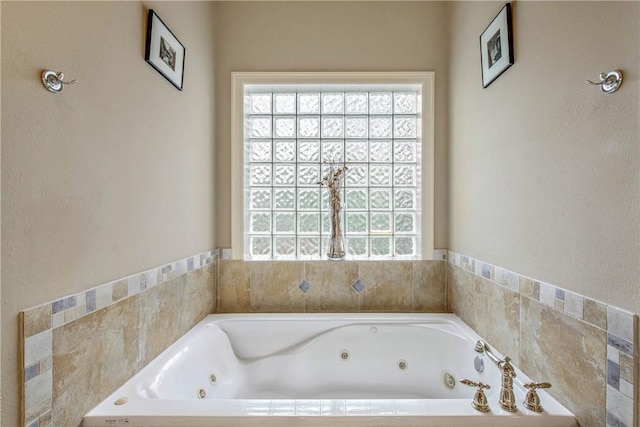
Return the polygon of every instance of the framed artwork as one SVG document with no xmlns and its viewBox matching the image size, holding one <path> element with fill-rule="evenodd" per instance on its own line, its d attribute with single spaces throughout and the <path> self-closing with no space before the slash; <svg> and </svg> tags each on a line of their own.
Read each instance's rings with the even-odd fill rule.
<svg viewBox="0 0 640 427">
<path fill-rule="evenodd" d="M 514 57 L 512 27 L 512 20 L 511 3 L 506 3 L 505 5 L 484 31 L 480 37 L 480 44 L 483 88 L 486 88 L 514 63 Z"/>
<path fill-rule="evenodd" d="M 183 90 L 185 48 L 177 38 L 151 8 L 148 13 L 145 60 L 179 90 Z"/>
</svg>

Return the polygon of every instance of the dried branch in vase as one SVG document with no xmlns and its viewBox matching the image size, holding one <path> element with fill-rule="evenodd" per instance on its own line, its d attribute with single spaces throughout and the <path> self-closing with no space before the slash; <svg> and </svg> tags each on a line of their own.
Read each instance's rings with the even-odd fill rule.
<svg viewBox="0 0 640 427">
<path fill-rule="evenodd" d="M 345 254 L 343 247 L 340 216 L 341 206 L 341 201 L 340 188 L 348 168 L 345 164 L 337 168 L 331 162 L 328 173 L 317 183 L 322 186 L 326 186 L 329 190 L 329 205 L 330 211 L 331 233 L 327 252 L 327 256 L 331 259 L 343 259 Z"/>
</svg>

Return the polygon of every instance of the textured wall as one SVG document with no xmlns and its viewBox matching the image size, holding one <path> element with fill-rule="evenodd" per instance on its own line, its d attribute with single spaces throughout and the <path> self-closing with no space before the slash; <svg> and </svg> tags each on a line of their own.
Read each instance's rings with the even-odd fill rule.
<svg viewBox="0 0 640 427">
<path fill-rule="evenodd" d="M 447 205 L 446 168 L 448 52 L 447 47 L 447 6 L 442 2 L 220 2 L 216 3 L 215 39 L 216 43 L 216 176 L 219 184 L 216 190 L 216 247 L 231 247 L 231 182 L 230 117 L 231 71 L 314 71 L 318 72 L 357 71 L 435 71 L 435 237 L 435 248 L 447 247 Z"/>
<path fill-rule="evenodd" d="M 19 425 L 18 311 L 133 273 L 214 247 L 213 111 L 213 4 L 206 2 L 145 3 L 139 2 L 2 2 L 2 229 L 2 425 Z M 146 14 L 146 8 L 153 7 L 186 47 L 185 91 L 178 91 L 144 61 Z M 55 96 L 44 89 L 39 75 L 46 66 L 65 72 L 67 78 L 79 81 Z"/>
<path fill-rule="evenodd" d="M 564 287 L 577 293 L 636 312 L 640 312 L 640 225 L 638 211 L 640 204 L 639 84 L 640 64 L 640 3 L 635 2 L 514 2 L 515 64 L 486 89 L 482 89 L 478 37 L 505 2 L 451 2 L 450 73 L 449 248 Z M 624 74 L 624 81 L 618 93 L 606 95 L 584 82 L 612 69 L 621 69 Z"/>
</svg>

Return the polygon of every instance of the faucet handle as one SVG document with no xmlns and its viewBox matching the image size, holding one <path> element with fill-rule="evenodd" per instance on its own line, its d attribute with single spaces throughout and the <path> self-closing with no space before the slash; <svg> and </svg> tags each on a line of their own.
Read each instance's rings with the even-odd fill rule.
<svg viewBox="0 0 640 427">
<path fill-rule="evenodd" d="M 525 384 L 523 386 L 529 390 L 526 394 L 524 404 L 526 408 L 534 412 L 541 412 L 544 410 L 540 404 L 540 400 L 538 395 L 535 389 L 543 389 L 550 388 L 552 384 L 546 382 L 537 383 L 533 382 Z"/>
<path fill-rule="evenodd" d="M 552 386 L 549 382 L 545 382 L 537 383 L 531 382 L 533 383 L 528 383 L 524 384 L 524 387 L 530 390 L 541 389 L 551 388 Z"/>
<path fill-rule="evenodd" d="M 490 385 L 480 382 L 476 382 L 466 379 L 462 379 L 459 383 L 473 387 L 478 387 L 476 392 L 472 403 L 472 407 L 477 410 L 481 412 L 489 412 L 490 410 L 486 396 L 484 393 L 484 389 L 491 389 Z"/>
</svg>

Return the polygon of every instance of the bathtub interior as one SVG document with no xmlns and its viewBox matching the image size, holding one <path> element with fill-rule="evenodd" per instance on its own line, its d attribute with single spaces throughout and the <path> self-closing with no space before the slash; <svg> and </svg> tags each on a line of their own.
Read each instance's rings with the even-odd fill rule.
<svg viewBox="0 0 640 427">
<path fill-rule="evenodd" d="M 479 373 L 474 370 L 472 344 L 454 325 L 443 323 L 396 323 L 364 322 L 318 326 L 308 328 L 303 334 L 304 327 L 281 321 L 239 322 L 230 321 L 207 328 L 207 338 L 192 339 L 178 352 L 169 359 L 149 381 L 138 384 L 138 394 L 146 398 L 169 399 L 285 399 L 294 397 L 300 399 L 406 398 L 412 399 L 449 398 L 467 398 L 473 396 L 473 390 L 459 386 L 449 389 L 446 379 L 478 378 L 495 388 L 499 383 L 499 377 L 489 371 Z M 460 348 L 466 348 L 462 355 Z"/>
</svg>

